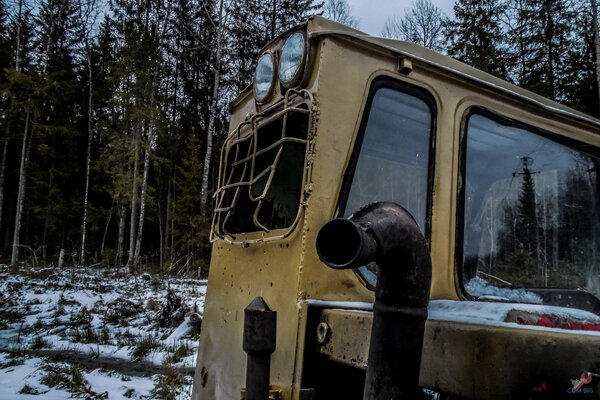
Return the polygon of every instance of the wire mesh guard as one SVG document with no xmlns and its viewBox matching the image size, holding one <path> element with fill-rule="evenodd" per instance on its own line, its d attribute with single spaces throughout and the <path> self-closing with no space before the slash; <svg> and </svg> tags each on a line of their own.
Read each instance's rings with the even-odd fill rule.
<svg viewBox="0 0 600 400">
<path fill-rule="evenodd" d="M 213 196 L 215 204 L 211 229 L 211 242 L 221 239 L 229 243 L 243 245 L 286 238 L 293 231 L 303 213 L 308 187 L 307 182 L 312 162 L 310 155 L 313 150 L 318 109 L 314 98 L 307 90 L 287 92 L 282 110 L 272 115 L 256 114 L 240 124 L 225 141 L 221 151 L 218 187 Z M 263 232 L 260 238 L 237 240 L 235 235 L 250 232 Z M 293 95 L 305 99 L 299 105 L 289 107 L 289 100 Z M 268 235 L 272 230 L 288 228 L 284 233 L 276 236 Z"/>
</svg>

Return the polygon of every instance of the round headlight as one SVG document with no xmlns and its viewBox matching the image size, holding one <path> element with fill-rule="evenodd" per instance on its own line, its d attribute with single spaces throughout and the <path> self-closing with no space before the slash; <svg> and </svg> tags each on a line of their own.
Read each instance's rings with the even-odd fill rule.
<svg viewBox="0 0 600 400">
<path fill-rule="evenodd" d="M 279 64 L 279 78 L 282 84 L 287 87 L 290 87 L 298 83 L 298 81 L 302 75 L 305 56 L 305 35 L 301 32 L 297 32 L 288 37 L 283 47 Z"/>
<path fill-rule="evenodd" d="M 256 99 L 261 102 L 266 100 L 271 94 L 273 88 L 274 76 L 274 67 L 273 56 L 269 53 L 264 53 L 259 59 L 256 67 L 254 83 L 254 90 Z"/>
</svg>

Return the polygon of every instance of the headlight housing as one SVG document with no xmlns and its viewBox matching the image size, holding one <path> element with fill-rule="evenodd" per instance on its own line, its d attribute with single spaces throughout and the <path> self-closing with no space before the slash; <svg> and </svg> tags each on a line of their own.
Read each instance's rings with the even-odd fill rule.
<svg viewBox="0 0 600 400">
<path fill-rule="evenodd" d="M 275 78 L 275 67 L 274 58 L 271 53 L 268 52 L 261 55 L 259 58 L 255 72 L 254 83 L 254 89 L 255 97 L 260 103 L 265 101 L 272 95 Z"/>
<path fill-rule="evenodd" d="M 283 46 L 279 63 L 279 79 L 284 87 L 289 88 L 298 84 L 302 76 L 306 57 L 306 39 L 304 33 L 299 30 L 288 37 Z"/>
</svg>

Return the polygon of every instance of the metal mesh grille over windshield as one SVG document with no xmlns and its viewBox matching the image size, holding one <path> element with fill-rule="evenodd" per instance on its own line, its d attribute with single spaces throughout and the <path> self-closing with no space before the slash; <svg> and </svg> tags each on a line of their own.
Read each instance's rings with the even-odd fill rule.
<svg viewBox="0 0 600 400">
<path fill-rule="evenodd" d="M 299 216 L 302 197 L 306 155 L 310 141 L 311 115 L 315 114 L 312 100 L 309 104 L 302 104 L 296 107 L 287 107 L 267 119 L 260 114 L 241 124 L 225 141 L 221 155 L 221 167 L 219 177 L 219 187 L 214 195 L 215 203 L 211 235 L 212 241 L 222 238 L 230 242 L 235 241 L 235 234 L 261 231 L 267 233 L 276 229 L 289 228 L 290 232 L 296 224 Z"/>
</svg>

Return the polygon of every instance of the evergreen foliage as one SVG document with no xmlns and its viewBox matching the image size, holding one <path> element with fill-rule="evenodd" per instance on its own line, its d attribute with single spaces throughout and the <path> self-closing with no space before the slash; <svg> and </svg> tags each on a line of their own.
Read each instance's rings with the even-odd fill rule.
<svg viewBox="0 0 600 400">
<path fill-rule="evenodd" d="M 502 42 L 503 34 L 500 23 L 500 17 L 505 13 L 505 6 L 500 2 L 493 0 L 458 0 L 454 6 L 455 19 L 445 21 L 445 35 L 447 39 L 447 50 L 449 55 L 479 69 L 503 78 L 507 77 L 505 55 L 502 49 Z"/>
<path fill-rule="evenodd" d="M 527 89 L 595 116 L 600 116 L 594 40 L 594 27 L 590 0 L 457 0 L 454 6 L 455 17 L 444 21 L 444 31 L 447 41 L 445 48 L 449 55 L 479 69 L 513 82 Z"/>
<path fill-rule="evenodd" d="M 562 91 L 565 103 L 586 113 L 592 115 L 599 116 L 600 105 L 598 97 L 598 83 L 595 73 L 596 68 L 595 61 L 596 60 L 592 14 L 588 6 L 588 0 L 574 7 L 575 12 L 574 23 L 571 27 L 571 34 L 576 40 L 571 39 L 565 59 L 564 78 L 564 88 Z"/>
<path fill-rule="evenodd" d="M 8 24 L 8 16 L 6 6 L 4 0 L 0 0 L 0 76 L 3 76 L 4 69 L 10 67 L 10 61 L 12 57 L 10 53 L 10 46 Z"/>
<path fill-rule="evenodd" d="M 535 252 L 537 241 L 537 210 L 534 183 L 532 177 L 533 173 L 526 164 L 521 174 L 522 178 L 521 190 L 518 197 L 516 221 L 515 237 L 518 247 L 529 252 Z"/>
<path fill-rule="evenodd" d="M 250 2 L 236 0 L 229 11 L 232 17 L 229 29 L 231 40 L 231 48 L 232 74 L 233 84 L 236 92 L 243 90 L 252 80 L 253 67 L 258 57 L 260 49 L 269 41 L 286 30 L 297 24 L 310 15 L 319 13 L 323 3 L 312 0 L 265 0 Z"/>
<path fill-rule="evenodd" d="M 9 258 L 14 247 L 16 263 L 34 255 L 42 265 L 55 264 L 62 249 L 69 264 L 79 261 L 129 266 L 136 271 L 140 262 L 155 262 L 167 265 L 206 265 L 209 219 L 199 213 L 201 185 L 209 130 L 214 129 L 214 148 L 219 148 L 227 124 L 226 105 L 251 79 L 258 51 L 271 38 L 318 10 L 322 4 L 312 0 L 264 0 L 259 2 L 178 0 L 171 2 L 149 2 L 141 0 L 110 0 L 85 3 L 78 0 L 20 0 L 8 9 L 6 0 L 0 0 L 0 201 L 0 258 Z M 218 151 L 211 156 L 209 180 L 214 187 Z M 86 246 L 81 246 L 83 229 L 87 230 Z M 217 43 L 219 28 L 223 39 Z M 84 206 L 88 216 L 83 224 Z M 84 248 L 87 254 L 77 254 Z"/>
<path fill-rule="evenodd" d="M 28 262 L 34 253 L 40 264 L 56 264 L 62 249 L 69 264 L 84 259 L 90 264 L 132 265 L 144 262 L 165 265 L 200 265 L 208 256 L 206 237 L 210 221 L 200 213 L 201 179 L 208 166 L 210 186 L 216 181 L 218 150 L 205 162 L 212 120 L 214 149 L 218 149 L 226 132 L 228 102 L 250 83 L 259 51 L 269 40 L 311 15 L 320 13 L 324 3 L 318 0 L 226 0 L 174 0 L 169 2 L 134 0 L 109 0 L 86 3 L 76 0 L 20 0 L 10 3 L 0 0 L 0 260 L 9 261 L 13 247 L 24 248 L 17 261 Z M 516 0 L 490 1 L 458 0 L 454 19 L 446 22 L 447 50 L 451 56 L 594 115 L 598 115 L 598 106 L 593 25 L 588 0 Z M 523 175 L 523 207 L 505 212 L 507 221 L 531 217 L 530 208 L 525 207 L 528 189 Z M 82 224 L 87 177 L 90 183 L 87 226 Z M 538 235 L 541 249 L 549 232 L 539 232 L 534 226 L 522 235 Z M 94 4 L 88 26 L 81 23 L 81 10 Z M 85 257 L 80 256 L 82 229 L 89 229 Z M 506 248 L 516 249 L 515 232 L 506 232 Z M 444 44 L 434 34 L 430 47 L 441 48 Z M 441 26 L 441 14 L 435 14 L 432 21 Z M 329 5 L 347 3 L 327 0 Z M 408 40 L 421 40 L 413 34 Z M 576 257 L 565 253 L 561 258 Z"/>
<path fill-rule="evenodd" d="M 575 12 L 568 7 L 567 1 L 545 0 L 524 0 L 519 15 L 522 27 L 519 32 L 520 38 L 523 42 L 523 56 L 524 64 L 518 81 L 521 86 L 553 99 L 562 99 L 564 93 L 565 77 L 564 70 L 566 63 L 566 57 L 572 45 L 572 27 L 576 25 L 574 20 Z"/>
<path fill-rule="evenodd" d="M 175 184 L 175 190 L 178 195 L 175 201 L 174 232 L 173 231 L 174 246 L 177 248 L 191 260 L 196 259 L 198 254 L 206 250 L 207 244 L 205 239 L 208 232 L 202 231 L 207 229 L 208 224 L 206 224 L 200 212 L 200 205 L 198 201 L 200 197 L 201 193 L 202 163 L 201 165 L 200 154 L 201 150 L 198 139 L 195 135 L 190 135 L 188 142 L 185 147 L 183 154 L 181 165 L 178 169 Z"/>
</svg>

